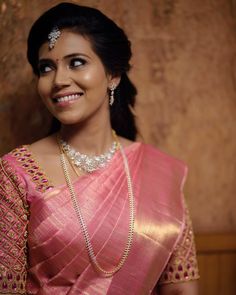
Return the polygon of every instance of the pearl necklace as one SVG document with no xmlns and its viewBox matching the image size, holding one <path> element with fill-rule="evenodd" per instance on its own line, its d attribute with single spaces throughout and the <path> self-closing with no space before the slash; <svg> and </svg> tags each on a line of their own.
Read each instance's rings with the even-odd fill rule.
<svg viewBox="0 0 236 295">
<path fill-rule="evenodd" d="M 120 143 L 118 143 L 119 148 L 123 159 L 124 165 L 127 180 L 129 203 L 130 214 L 129 221 L 129 226 L 128 237 L 124 251 L 120 260 L 116 267 L 111 270 L 104 270 L 98 262 L 92 246 L 89 233 L 81 211 L 81 209 L 77 200 L 76 194 L 71 180 L 68 168 L 66 162 L 64 151 L 61 144 L 59 140 L 58 141 L 60 152 L 60 156 L 61 166 L 64 173 L 65 178 L 68 188 L 70 192 L 72 202 L 77 218 L 81 227 L 83 236 L 85 241 L 86 248 L 91 263 L 95 270 L 101 275 L 105 277 L 110 277 L 120 270 L 124 264 L 129 254 L 131 247 L 133 239 L 134 230 L 135 210 L 134 196 L 133 191 L 131 178 L 129 168 L 128 161 L 123 149 Z"/>
<path fill-rule="evenodd" d="M 90 156 L 85 154 L 81 154 L 81 153 L 77 151 L 66 142 L 64 140 L 60 139 L 60 143 L 63 149 L 67 156 L 71 161 L 73 165 L 74 165 L 82 171 L 88 173 L 90 173 L 101 168 L 105 167 L 107 163 L 111 160 L 114 155 L 116 151 L 118 146 L 116 141 L 113 142 L 112 145 L 109 150 L 105 153 L 100 155 Z"/>
</svg>

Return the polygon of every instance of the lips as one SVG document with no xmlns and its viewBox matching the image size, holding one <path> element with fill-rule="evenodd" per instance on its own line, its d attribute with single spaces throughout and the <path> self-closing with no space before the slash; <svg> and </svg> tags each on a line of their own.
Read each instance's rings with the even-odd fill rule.
<svg viewBox="0 0 236 295">
<path fill-rule="evenodd" d="M 80 98 L 83 94 L 81 91 L 80 93 L 66 94 L 54 97 L 53 98 L 53 102 L 56 103 L 72 102 Z"/>
</svg>

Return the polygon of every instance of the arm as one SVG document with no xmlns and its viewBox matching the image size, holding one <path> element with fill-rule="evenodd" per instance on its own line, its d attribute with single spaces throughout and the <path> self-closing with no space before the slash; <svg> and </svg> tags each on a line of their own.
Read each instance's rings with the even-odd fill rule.
<svg viewBox="0 0 236 295">
<path fill-rule="evenodd" d="M 199 279 L 198 267 L 197 262 L 195 245 L 192 224 L 187 206 L 185 204 L 185 223 L 183 232 L 179 241 L 166 266 L 158 283 L 157 289 L 158 291 L 158 295 L 198 295 L 198 284 L 197 279 Z"/>
<path fill-rule="evenodd" d="M 158 294 L 161 295 L 198 295 L 198 281 L 194 280 L 196 281 L 183 282 L 185 283 L 168 284 L 160 286 L 159 289 Z"/>
<path fill-rule="evenodd" d="M 0 159 L 0 294 L 26 294 L 25 284 L 26 282 L 26 274 L 27 258 L 26 253 L 27 235 L 28 213 L 26 201 L 26 194 L 24 184 L 20 179 L 20 178 L 14 171 L 7 161 Z"/>
</svg>

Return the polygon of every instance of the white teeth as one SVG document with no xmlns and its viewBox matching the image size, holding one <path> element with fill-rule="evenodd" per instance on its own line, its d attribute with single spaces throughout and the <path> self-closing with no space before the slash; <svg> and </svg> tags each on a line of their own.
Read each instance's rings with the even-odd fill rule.
<svg viewBox="0 0 236 295">
<path fill-rule="evenodd" d="M 72 101 L 77 99 L 82 95 L 80 94 L 75 94 L 66 96 L 58 98 L 57 97 L 57 102 L 63 102 Z"/>
</svg>

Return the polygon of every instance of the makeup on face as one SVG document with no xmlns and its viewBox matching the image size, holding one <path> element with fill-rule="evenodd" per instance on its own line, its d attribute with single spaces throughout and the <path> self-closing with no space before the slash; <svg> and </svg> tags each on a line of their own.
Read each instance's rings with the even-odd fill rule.
<svg viewBox="0 0 236 295">
<path fill-rule="evenodd" d="M 39 61 L 39 67 L 38 65 L 40 77 L 41 76 L 45 76 L 51 72 L 52 71 L 57 71 L 59 66 L 62 64 L 62 68 L 64 66 L 64 70 L 71 69 L 76 69 L 77 67 L 81 67 L 85 65 L 87 63 L 87 59 L 89 59 L 89 56 L 79 53 L 73 53 L 68 55 L 67 55 L 62 58 L 61 59 L 57 58 L 54 60 L 41 58 Z M 77 92 L 69 91 L 71 92 L 63 92 L 52 96 L 52 100 L 57 106 L 61 107 L 65 107 L 73 103 L 77 100 L 84 94 L 83 91 Z"/>
<path fill-rule="evenodd" d="M 57 41 L 53 49 L 49 51 L 47 43 L 43 44 L 39 51 L 39 61 L 38 65 L 39 73 L 38 87 L 39 93 L 48 109 L 57 119 L 63 123 L 71 124 L 93 118 L 93 114 L 101 113 L 100 121 L 104 118 L 109 118 L 109 88 L 112 78 L 106 71 L 102 62 L 93 49 L 90 41 L 79 34 L 67 31 L 63 31 L 60 37 Z"/>
</svg>

